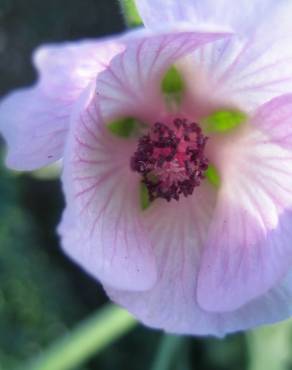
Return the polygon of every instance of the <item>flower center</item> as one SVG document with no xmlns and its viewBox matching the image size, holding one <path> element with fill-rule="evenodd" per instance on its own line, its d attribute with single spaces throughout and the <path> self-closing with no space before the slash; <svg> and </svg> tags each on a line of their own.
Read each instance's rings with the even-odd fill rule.
<svg viewBox="0 0 292 370">
<path fill-rule="evenodd" d="M 131 159 L 131 169 L 136 172 L 142 175 L 142 181 L 147 187 L 150 201 L 160 198 L 165 198 L 168 202 L 172 199 L 179 200 L 181 195 L 186 197 L 192 194 L 195 187 L 200 185 L 201 180 L 204 178 L 204 172 L 208 167 L 208 160 L 204 155 L 205 146 L 208 138 L 202 134 L 201 128 L 195 123 L 185 119 L 175 118 L 170 126 L 159 122 L 155 123 L 148 134 L 141 137 L 138 143 L 138 147 Z"/>
</svg>

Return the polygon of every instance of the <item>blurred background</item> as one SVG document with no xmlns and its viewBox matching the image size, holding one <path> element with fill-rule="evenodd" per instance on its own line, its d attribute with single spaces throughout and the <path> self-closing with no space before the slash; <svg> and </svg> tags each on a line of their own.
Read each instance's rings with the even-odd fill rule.
<svg viewBox="0 0 292 370">
<path fill-rule="evenodd" d="M 20 367 L 30 358 L 40 353 L 57 339 L 61 337 L 105 304 L 107 299 L 101 287 L 64 256 L 59 246 L 55 232 L 63 207 L 63 199 L 58 179 L 45 179 L 35 175 L 14 173 L 4 168 L 3 163 L 4 150 L 1 142 L 0 192 L 0 369 L 8 370 Z M 171 360 L 157 369 L 156 365 L 165 341 L 163 333 L 138 326 L 78 369 L 87 370 L 139 369 L 150 370 L 179 369 L 183 370 L 198 369 L 222 370 L 245 369 L 261 370 L 276 369 L 292 369 L 290 355 L 290 322 L 279 327 L 265 330 L 255 333 L 230 335 L 223 340 L 204 338 L 180 338 L 175 350 L 170 351 Z M 122 31 L 125 27 L 118 2 L 114 0 L 0 0 L 0 97 L 18 87 L 32 84 L 37 76 L 31 65 L 31 53 L 34 48 L 44 43 L 104 36 Z M 277 347 L 275 367 L 271 367 L 267 350 Z"/>
</svg>

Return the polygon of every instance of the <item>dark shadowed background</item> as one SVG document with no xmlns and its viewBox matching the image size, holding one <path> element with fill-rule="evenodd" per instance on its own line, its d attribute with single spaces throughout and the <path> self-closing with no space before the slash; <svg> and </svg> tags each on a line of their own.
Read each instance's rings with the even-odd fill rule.
<svg viewBox="0 0 292 370">
<path fill-rule="evenodd" d="M 2 163 L 0 185 L 0 365 L 0 369 L 12 369 L 23 364 L 26 359 L 34 356 L 108 301 L 100 285 L 89 277 L 64 256 L 59 246 L 55 231 L 56 226 L 61 216 L 63 201 L 59 180 L 40 180 L 30 174 L 17 174 L 4 169 Z M 99 37 L 120 32 L 125 28 L 117 0 L 0 0 L 0 96 L 17 87 L 31 84 L 35 80 L 36 74 L 31 65 L 31 55 L 34 48 L 43 43 Z M 247 348 L 243 334 L 229 336 L 224 342 L 214 339 L 184 338 L 184 345 L 169 369 L 203 369 L 218 370 L 245 369 L 247 362 Z M 110 370 L 127 369 L 150 369 L 159 347 L 162 333 L 139 326 L 129 334 L 112 345 L 81 368 Z"/>
</svg>

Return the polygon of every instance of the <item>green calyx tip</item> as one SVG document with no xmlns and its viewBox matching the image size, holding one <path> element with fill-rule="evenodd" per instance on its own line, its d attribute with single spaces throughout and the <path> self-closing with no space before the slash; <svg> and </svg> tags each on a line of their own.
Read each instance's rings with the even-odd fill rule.
<svg viewBox="0 0 292 370">
<path fill-rule="evenodd" d="M 182 92 L 184 87 L 184 84 L 183 79 L 180 73 L 175 66 L 171 66 L 166 73 L 163 78 L 161 84 L 161 88 L 163 92 L 163 93 L 170 94 L 177 94 Z"/>
<path fill-rule="evenodd" d="M 210 164 L 204 174 L 205 174 L 206 179 L 214 186 L 218 188 L 220 185 L 220 176 L 215 166 Z"/>
<path fill-rule="evenodd" d="M 204 119 L 202 123 L 206 124 L 206 132 L 212 132 L 225 133 L 230 131 L 234 129 L 247 120 L 247 115 L 243 112 L 236 110 L 220 110 L 213 113 Z"/>
<path fill-rule="evenodd" d="M 127 118 L 123 118 L 115 120 L 111 122 L 107 125 L 107 127 L 112 134 L 116 136 L 124 138 L 128 138 L 132 136 L 138 131 L 141 126 L 143 125 L 134 118 L 130 117 L 125 117 Z"/>
<path fill-rule="evenodd" d="M 144 183 L 140 183 L 140 206 L 142 210 L 146 210 L 150 205 L 149 193 L 147 188 L 145 184 Z"/>
</svg>

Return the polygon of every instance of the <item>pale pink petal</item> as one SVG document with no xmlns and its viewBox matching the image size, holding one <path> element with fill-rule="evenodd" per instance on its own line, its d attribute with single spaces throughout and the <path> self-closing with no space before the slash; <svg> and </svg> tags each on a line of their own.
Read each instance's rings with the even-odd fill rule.
<svg viewBox="0 0 292 370">
<path fill-rule="evenodd" d="M 97 74 L 104 70 L 114 56 L 125 49 L 125 38 L 122 43 L 120 38 L 113 39 L 111 38 L 106 38 L 99 41 L 93 40 L 87 40 L 40 46 L 35 52 L 33 56 L 33 61 L 35 66 L 39 73 L 39 83 L 42 90 L 51 97 L 59 96 L 61 100 L 69 101 L 74 100 L 79 96 L 81 91 L 93 80 L 97 77 Z"/>
<path fill-rule="evenodd" d="M 112 290 L 109 286 L 105 288 L 112 299 L 126 307 L 146 324 L 163 328 L 169 331 L 188 333 L 192 331 L 190 324 L 196 318 L 196 325 L 195 329 L 197 333 L 203 333 L 207 330 L 211 330 L 213 323 L 209 322 L 196 303 L 196 285 L 198 265 L 202 247 L 207 235 L 208 227 L 211 221 L 213 211 L 215 206 L 216 194 L 214 190 L 208 187 L 206 182 L 194 191 L 192 198 L 184 198 L 177 202 L 156 201 L 145 213 L 145 220 L 148 226 L 148 233 L 153 244 L 159 271 L 157 282 L 153 288 L 140 294 L 133 294 L 129 292 Z"/>
<path fill-rule="evenodd" d="M 202 247 L 205 240 L 215 204 L 215 191 L 208 188 L 208 184 L 203 184 L 200 188 L 196 189 L 192 199 L 183 199 L 178 203 L 172 203 L 167 204 L 162 202 L 152 209 L 150 208 L 146 216 L 149 227 L 149 234 L 153 242 L 158 263 L 159 277 L 154 287 L 144 292 L 133 292 L 113 289 L 112 287 L 105 286 L 107 292 L 112 299 L 126 308 L 145 324 L 152 327 L 163 329 L 170 332 L 186 334 L 223 336 L 227 333 L 250 328 L 261 324 L 274 322 L 288 317 L 292 312 L 292 300 L 291 277 L 286 279 L 273 290 L 236 311 L 228 313 L 211 313 L 203 310 L 198 304 L 196 294 L 197 278 Z"/>
<path fill-rule="evenodd" d="M 252 124 L 261 130 L 263 130 L 266 134 L 271 139 L 273 143 L 277 143 L 281 146 L 290 149 L 292 148 L 292 94 L 286 94 L 288 95 L 283 95 L 270 101 L 262 106 L 257 110 L 257 113 L 253 119 Z"/>
<path fill-rule="evenodd" d="M 160 28 L 164 27 L 168 25 L 176 25 L 181 22 L 184 23 L 189 22 L 191 18 L 193 23 L 198 23 L 199 17 L 197 10 L 198 4 L 191 0 L 187 0 L 183 2 L 181 2 L 174 0 L 136 0 L 135 2 L 140 15 L 142 19 L 145 26 L 151 28 Z"/>
<path fill-rule="evenodd" d="M 209 100 L 220 101 L 227 106 L 234 105 L 245 111 L 252 112 L 256 108 L 275 97 L 292 92 L 292 71 L 291 67 L 292 57 L 292 48 L 291 44 L 292 26 L 291 20 L 292 8 L 292 3 L 288 2 L 281 6 L 278 6 L 260 21 L 255 23 L 257 28 L 251 33 L 237 34 L 230 38 L 206 45 L 198 50 L 182 64 L 181 68 L 185 71 L 186 79 L 190 93 L 189 98 L 190 102 L 200 99 L 197 105 L 202 101 Z"/>
<path fill-rule="evenodd" d="M 122 50 L 122 45 L 112 41 L 101 42 L 91 41 L 84 41 L 57 45 L 43 46 L 37 50 L 34 56 L 34 61 L 40 76 L 38 83 L 33 87 L 21 89 L 8 95 L 0 104 L 0 130 L 8 145 L 8 152 L 7 163 L 9 167 L 20 170 L 31 170 L 46 165 L 59 159 L 63 153 L 64 141 L 68 132 L 69 119 L 73 106 L 81 92 L 91 81 L 95 79 L 98 73 L 104 69 L 114 55 Z"/>
<path fill-rule="evenodd" d="M 88 272 L 103 282 L 120 289 L 143 290 L 152 286 L 156 278 L 156 267 L 151 244 L 143 224 L 142 215 L 139 200 L 139 179 L 130 169 L 130 156 L 135 151 L 136 142 L 115 137 L 107 129 L 100 116 L 95 95 L 90 104 L 85 98 L 83 108 L 70 130 L 64 158 L 64 173 L 63 177 L 64 189 L 68 206 L 60 230 L 62 238 L 62 244 L 66 252 L 70 256 Z"/>
<path fill-rule="evenodd" d="M 292 258 L 292 153 L 284 146 L 280 146 L 273 136 L 269 136 L 269 129 L 265 133 L 254 127 L 265 125 L 252 122 L 249 126 L 245 127 L 236 134 L 228 136 L 213 143 L 213 148 L 215 154 L 212 159 L 220 173 L 222 182 L 218 195 L 218 199 L 212 222 L 202 258 L 198 283 L 198 301 L 203 308 L 210 311 L 228 311 L 236 309 L 244 304 L 266 292 L 281 279 L 291 266 Z M 255 116 L 254 122 L 263 116 L 263 107 Z M 268 103 L 267 108 L 274 103 Z M 285 118 L 285 108 L 282 112 Z"/>
<path fill-rule="evenodd" d="M 272 13 L 282 0 L 277 2 L 273 0 L 242 0 L 238 2 L 230 0 L 186 0 L 182 1 L 172 0 L 136 0 L 136 4 L 143 21 L 147 28 L 160 28 L 169 26 L 177 27 L 181 24 L 189 24 L 197 27 L 201 25 L 211 24 L 222 25 L 228 25 L 238 32 L 245 32 L 253 30 L 258 26 L 258 23 L 266 19 L 269 13 Z"/>
<path fill-rule="evenodd" d="M 32 170 L 46 165 L 59 159 L 63 152 L 64 141 L 68 128 L 68 122 L 69 110 L 57 99 L 51 99 L 43 96 L 42 92 L 37 88 L 29 88 L 27 89 L 22 89 L 12 93 L 1 102 L 0 109 L 0 131 L 8 145 L 8 154 L 6 160 L 7 165 L 11 168 L 18 170 Z"/>
<path fill-rule="evenodd" d="M 161 81 L 164 73 L 175 61 L 207 43 L 229 36 L 229 34 L 217 32 L 182 32 L 178 33 L 160 34 L 134 39 L 128 45 L 125 51 L 116 56 L 105 71 L 100 74 L 97 79 L 97 91 L 103 116 L 108 119 L 118 117 L 122 115 L 133 115 L 143 120 L 150 121 L 157 120 L 159 115 L 164 109 L 164 103 L 160 88 Z"/>
</svg>

